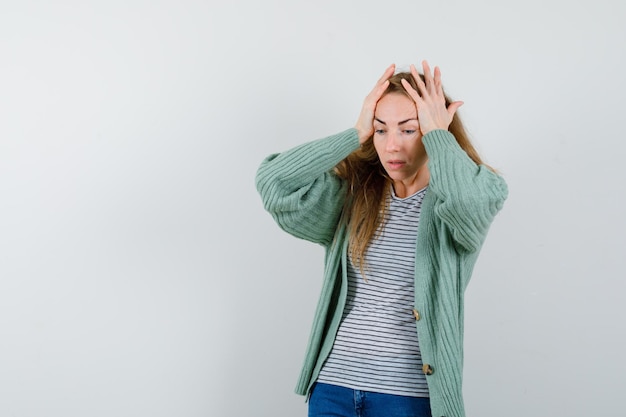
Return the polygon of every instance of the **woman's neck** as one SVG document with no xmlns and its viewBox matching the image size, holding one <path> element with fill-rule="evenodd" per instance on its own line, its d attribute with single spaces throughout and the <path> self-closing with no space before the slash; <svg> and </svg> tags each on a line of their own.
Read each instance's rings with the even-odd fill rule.
<svg viewBox="0 0 626 417">
<path fill-rule="evenodd" d="M 400 198 L 405 198 L 410 196 L 414 194 L 422 189 L 427 186 L 429 182 L 430 176 L 427 164 L 424 164 L 422 168 L 420 168 L 414 176 L 408 179 L 404 180 L 393 181 L 392 183 L 395 195 Z"/>
</svg>

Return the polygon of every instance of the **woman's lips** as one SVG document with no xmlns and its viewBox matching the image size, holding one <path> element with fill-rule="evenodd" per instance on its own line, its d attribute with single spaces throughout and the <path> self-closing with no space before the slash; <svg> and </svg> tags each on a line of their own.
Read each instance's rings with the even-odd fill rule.
<svg viewBox="0 0 626 417">
<path fill-rule="evenodd" d="M 405 164 L 405 162 L 404 161 L 396 160 L 391 160 L 387 162 L 387 165 L 392 169 L 398 169 L 402 168 Z"/>
</svg>

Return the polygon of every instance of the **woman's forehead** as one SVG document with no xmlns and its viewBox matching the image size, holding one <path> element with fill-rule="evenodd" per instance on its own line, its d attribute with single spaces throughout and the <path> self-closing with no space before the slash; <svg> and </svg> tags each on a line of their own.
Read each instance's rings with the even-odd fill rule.
<svg viewBox="0 0 626 417">
<path fill-rule="evenodd" d="M 400 94 L 388 94 L 378 101 L 375 113 L 375 118 L 384 123 L 397 123 L 401 121 L 405 121 L 409 119 L 413 119 L 417 120 L 417 112 L 414 102 L 407 96 Z"/>
</svg>

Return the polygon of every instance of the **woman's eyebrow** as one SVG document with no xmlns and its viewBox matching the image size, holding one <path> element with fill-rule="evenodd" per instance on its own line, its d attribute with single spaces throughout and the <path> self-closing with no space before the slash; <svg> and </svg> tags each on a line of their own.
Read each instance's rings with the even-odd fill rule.
<svg viewBox="0 0 626 417">
<path fill-rule="evenodd" d="M 411 118 L 402 121 L 397 124 L 400 125 L 401 125 L 413 120 L 417 121 L 419 119 L 415 118 Z M 383 121 L 377 118 L 374 119 L 385 126 L 387 124 Z"/>
</svg>

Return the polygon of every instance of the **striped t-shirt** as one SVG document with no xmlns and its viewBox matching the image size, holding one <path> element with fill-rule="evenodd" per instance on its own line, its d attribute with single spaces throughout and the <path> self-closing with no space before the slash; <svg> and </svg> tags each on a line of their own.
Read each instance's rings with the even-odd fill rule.
<svg viewBox="0 0 626 417">
<path fill-rule="evenodd" d="M 365 252 L 365 279 L 358 268 L 348 261 L 348 295 L 341 323 L 331 352 L 320 372 L 318 381 L 360 390 L 417 397 L 428 397 L 428 389 L 422 365 L 413 310 L 414 301 L 415 257 L 416 238 L 422 201 L 426 192 L 426 188 L 404 199 L 396 197 L 392 189 L 385 221 Z"/>
</svg>

